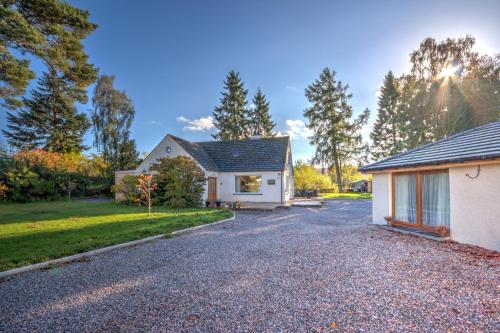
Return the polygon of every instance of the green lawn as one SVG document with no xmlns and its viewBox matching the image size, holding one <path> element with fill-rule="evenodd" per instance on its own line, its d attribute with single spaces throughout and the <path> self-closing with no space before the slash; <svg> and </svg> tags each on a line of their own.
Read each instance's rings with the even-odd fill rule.
<svg viewBox="0 0 500 333">
<path fill-rule="evenodd" d="M 367 193 L 351 192 L 347 192 L 345 193 L 325 193 L 321 194 L 322 197 L 326 199 L 334 199 L 332 200 L 339 199 L 348 199 L 352 200 L 363 199 L 372 199 L 372 193 Z"/>
<path fill-rule="evenodd" d="M 78 202 L 51 202 L 20 204 L 0 204 L 0 271 L 70 255 L 112 245 L 178 230 L 231 217 L 232 213 L 228 211 L 211 209 L 187 209 L 175 210 L 158 207 L 153 208 L 154 213 L 149 217 L 146 212 L 146 208 L 130 206 L 112 203 Z"/>
</svg>

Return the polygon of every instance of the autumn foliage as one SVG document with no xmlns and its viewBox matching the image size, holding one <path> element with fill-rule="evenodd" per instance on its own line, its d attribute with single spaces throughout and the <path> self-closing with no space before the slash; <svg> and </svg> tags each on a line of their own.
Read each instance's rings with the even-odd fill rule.
<svg viewBox="0 0 500 333">
<path fill-rule="evenodd" d="M 37 200 L 49 200 L 74 196 L 90 196 L 109 193 L 111 181 L 105 174 L 106 166 L 102 158 L 97 156 L 87 157 L 78 153 L 64 153 L 48 152 L 41 149 L 17 151 L 10 159 L 5 159 L 0 166 L 0 180 L 7 188 L 5 194 L 6 200 L 22 202 Z"/>
</svg>

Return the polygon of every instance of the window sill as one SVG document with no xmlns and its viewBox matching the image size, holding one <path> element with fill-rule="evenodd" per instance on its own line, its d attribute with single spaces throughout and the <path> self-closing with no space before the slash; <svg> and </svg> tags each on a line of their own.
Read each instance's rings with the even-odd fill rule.
<svg viewBox="0 0 500 333">
<path fill-rule="evenodd" d="M 233 195 L 262 195 L 262 193 L 233 193 Z"/>
</svg>

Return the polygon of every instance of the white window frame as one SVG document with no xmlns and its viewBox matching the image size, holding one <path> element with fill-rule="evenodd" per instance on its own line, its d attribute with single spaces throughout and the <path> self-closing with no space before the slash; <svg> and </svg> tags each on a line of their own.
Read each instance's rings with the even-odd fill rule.
<svg viewBox="0 0 500 333">
<path fill-rule="evenodd" d="M 247 174 L 245 175 L 234 175 L 235 182 L 234 186 L 235 194 L 240 195 L 258 195 L 262 194 L 263 180 L 263 178 L 261 174 Z M 260 179 L 260 187 L 259 192 L 241 192 L 237 191 L 238 184 L 240 176 L 241 177 L 259 177 Z"/>
</svg>

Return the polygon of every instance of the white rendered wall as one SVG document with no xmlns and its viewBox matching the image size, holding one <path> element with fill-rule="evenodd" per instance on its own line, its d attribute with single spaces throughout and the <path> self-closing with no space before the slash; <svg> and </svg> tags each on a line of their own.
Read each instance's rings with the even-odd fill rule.
<svg viewBox="0 0 500 333">
<path fill-rule="evenodd" d="M 390 180 L 391 178 L 389 173 L 379 173 L 377 174 L 373 174 L 372 185 L 373 196 L 372 203 L 372 220 L 374 224 L 385 224 L 387 223 L 384 217 L 391 215 L 390 190 Z"/>
<path fill-rule="evenodd" d="M 482 165 L 479 176 L 475 179 L 471 179 L 466 176 L 466 173 L 473 176 L 477 174 L 477 166 L 449 168 L 450 186 L 450 238 L 458 242 L 476 245 L 486 248 L 500 251 L 500 164 L 492 164 L 490 165 Z"/>
<path fill-rule="evenodd" d="M 179 144 L 168 135 L 151 151 L 151 152 L 143 161 L 136 170 L 140 173 L 141 172 L 147 172 L 153 163 L 157 163 L 159 158 L 168 157 L 175 157 L 180 155 L 184 156 L 191 157 Z M 166 149 L 168 145 L 171 149 L 170 154 L 166 153 Z"/>
<path fill-rule="evenodd" d="M 217 182 L 217 195 L 219 200 L 231 202 L 237 201 L 246 202 L 281 202 L 281 178 L 282 172 L 278 171 L 264 171 L 260 172 L 256 171 L 257 172 L 219 172 Z M 260 175 L 262 179 L 261 193 L 257 194 L 240 194 L 236 193 L 235 180 L 236 176 L 242 176 L 244 175 Z M 275 185 L 268 185 L 268 179 L 275 179 Z"/>
<path fill-rule="evenodd" d="M 168 135 L 164 137 L 164 138 L 143 161 L 136 170 L 136 173 L 147 172 L 151 166 L 157 162 L 159 158 L 168 157 L 184 156 L 192 158 L 192 156 L 185 151 L 179 144 Z M 206 177 L 213 176 L 217 176 L 217 173 L 215 172 L 206 171 L 202 166 L 198 164 L 201 169 L 205 172 Z M 206 200 L 208 198 L 207 187 L 207 183 L 205 183 L 203 196 L 203 200 Z M 166 150 L 168 145 L 172 151 L 168 154 Z"/>
</svg>

